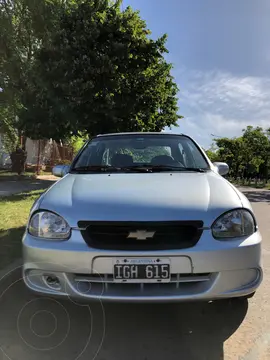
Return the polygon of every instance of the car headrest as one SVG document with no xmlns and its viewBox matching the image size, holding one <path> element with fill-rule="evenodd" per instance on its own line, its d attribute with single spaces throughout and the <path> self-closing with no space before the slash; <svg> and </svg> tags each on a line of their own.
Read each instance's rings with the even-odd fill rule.
<svg viewBox="0 0 270 360">
<path fill-rule="evenodd" d="M 155 157 L 151 160 L 151 164 L 154 165 L 169 165 L 174 166 L 178 164 L 179 165 L 177 161 L 172 158 L 171 156 L 165 155 L 160 155 Z"/>
<path fill-rule="evenodd" d="M 120 167 L 131 166 L 133 165 L 133 159 L 131 155 L 125 154 L 114 154 L 111 160 L 111 165 L 116 167 Z"/>
</svg>

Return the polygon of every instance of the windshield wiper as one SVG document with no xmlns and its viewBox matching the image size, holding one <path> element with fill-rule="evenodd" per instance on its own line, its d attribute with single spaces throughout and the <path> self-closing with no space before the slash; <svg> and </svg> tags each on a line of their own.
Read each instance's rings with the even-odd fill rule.
<svg viewBox="0 0 270 360">
<path fill-rule="evenodd" d="M 172 166 L 162 165 L 151 165 L 144 164 L 140 165 L 136 165 L 123 167 L 118 167 L 107 165 L 102 165 L 82 166 L 71 169 L 73 170 L 71 171 L 84 173 L 91 172 L 119 172 L 123 171 L 132 172 L 151 172 L 174 171 L 187 171 L 200 172 L 202 173 L 206 171 L 206 169 L 189 167 Z"/>
<path fill-rule="evenodd" d="M 168 165 L 139 165 L 137 166 L 132 166 L 128 168 L 131 169 L 137 169 L 142 168 L 140 169 L 145 169 L 149 172 L 153 172 L 170 171 L 189 171 L 200 172 L 202 173 L 206 171 L 206 169 L 189 167 L 174 166 Z"/>
<path fill-rule="evenodd" d="M 184 167 L 180 169 L 183 171 L 191 171 L 203 173 L 207 171 L 209 169 L 198 168 L 188 167 Z"/>
<path fill-rule="evenodd" d="M 181 171 L 182 167 L 178 166 L 164 165 L 150 165 L 149 167 L 148 165 L 148 170 L 152 172 L 167 171 Z"/>
<path fill-rule="evenodd" d="M 92 165 L 90 166 L 82 166 L 73 168 L 72 171 L 79 172 L 99 172 L 106 172 L 111 171 L 115 172 L 119 171 L 119 168 L 117 167 L 105 165 Z"/>
<path fill-rule="evenodd" d="M 134 166 L 122 167 L 118 167 L 107 165 L 94 165 L 90 166 L 82 166 L 71 169 L 73 170 L 71 171 L 84 173 L 91 172 L 121 172 L 125 171 L 130 172 L 148 172 L 148 169 L 141 166 Z"/>
</svg>

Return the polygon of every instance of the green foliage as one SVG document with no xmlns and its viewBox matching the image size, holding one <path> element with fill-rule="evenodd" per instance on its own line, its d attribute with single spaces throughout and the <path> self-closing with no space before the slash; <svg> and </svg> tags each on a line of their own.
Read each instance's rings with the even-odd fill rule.
<svg viewBox="0 0 270 360">
<path fill-rule="evenodd" d="M 218 154 L 214 152 L 211 150 L 207 150 L 205 151 L 209 159 L 213 162 L 218 161 Z"/>
<path fill-rule="evenodd" d="M 79 136 L 71 136 L 67 143 L 72 146 L 74 153 L 74 155 L 81 149 L 84 144 L 88 139 L 88 136 L 86 135 L 79 134 Z"/>
<path fill-rule="evenodd" d="M 257 173 L 261 165 L 267 162 L 270 155 L 270 145 L 269 140 L 264 130 L 260 127 L 253 128 L 252 126 L 248 126 L 243 132 L 243 140 L 245 147 L 244 157 L 246 164 L 250 164 L 254 168 Z"/>
<path fill-rule="evenodd" d="M 216 143 L 219 149 L 218 150 L 217 155 L 220 161 L 224 161 L 225 162 L 229 165 L 231 173 L 238 173 L 242 170 L 243 166 L 243 162 L 244 144 L 242 138 L 235 138 L 231 139 L 227 138 L 218 138 L 220 139 L 216 139 Z"/>
<path fill-rule="evenodd" d="M 235 177 L 242 177 L 259 176 L 267 179 L 268 178 L 270 162 L 269 163 L 270 155 L 270 129 L 266 130 L 266 131 L 260 127 L 247 126 L 247 128 L 243 130 L 243 134 L 241 137 L 229 139 L 230 138 L 222 138 L 214 139 L 218 148 L 215 154 L 215 161 L 225 161 L 230 167 L 230 174 Z M 210 159 L 212 160 L 210 155 Z"/>
<path fill-rule="evenodd" d="M 205 152 L 209 159 L 213 162 L 219 161 L 219 155 L 217 150 L 219 149 L 217 148 L 216 144 L 212 144 L 210 148 L 206 150 L 204 149 Z"/>
<path fill-rule="evenodd" d="M 65 2 L 61 0 L 0 0 L 0 22 L 1 26 L 0 41 L 0 85 L 3 90 L 0 94 L 1 98 L 1 108 L 0 127 L 5 134 L 5 144 L 8 143 L 7 147 L 13 146 L 17 132 L 17 124 L 16 120 L 22 106 L 22 97 L 26 90 L 29 81 L 28 76 L 31 70 L 36 51 L 43 45 L 49 46 L 52 33 L 56 31 L 61 13 L 65 8 Z"/>
<path fill-rule="evenodd" d="M 177 120 L 182 117 L 177 114 L 177 96 L 178 89 L 170 73 L 172 65 L 166 62 L 164 58 L 166 39 L 166 34 L 155 41 L 149 37 L 150 32 L 138 13 L 129 8 L 122 12 L 120 8 L 121 1 L 97 0 L 91 0 L 71 6 L 61 15 L 58 29 L 54 33 L 50 43 L 42 43 L 28 76 L 27 88 L 23 95 L 24 108 L 21 114 L 20 125 L 27 135 L 33 138 L 47 138 L 62 139 L 77 134 L 82 130 L 92 135 L 108 132 L 131 131 L 161 131 L 165 126 L 177 125 Z"/>
<path fill-rule="evenodd" d="M 153 147 L 149 147 L 145 149 L 142 150 L 130 148 L 128 149 L 120 149 L 116 152 L 118 153 L 127 154 L 132 156 L 135 162 L 150 163 L 152 159 L 156 156 L 161 155 L 170 155 L 170 152 L 168 148 L 163 146 L 155 146 Z"/>
<path fill-rule="evenodd" d="M 0 125 L 1 141 L 3 148 L 4 152 L 11 154 L 15 149 L 18 143 L 19 138 L 18 136 L 18 132 L 14 126 L 12 124 L 14 123 L 15 115 L 16 114 L 12 114 L 12 109 L 10 109 L 6 106 L 2 106 L 1 108 L 0 106 Z M 12 116 L 12 118 L 9 117 Z"/>
</svg>

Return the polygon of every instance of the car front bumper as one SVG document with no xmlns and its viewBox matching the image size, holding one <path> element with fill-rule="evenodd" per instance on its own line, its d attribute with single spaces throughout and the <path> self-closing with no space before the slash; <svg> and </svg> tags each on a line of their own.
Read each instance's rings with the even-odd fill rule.
<svg viewBox="0 0 270 360">
<path fill-rule="evenodd" d="M 33 237 L 26 232 L 23 239 L 23 254 L 24 258 L 23 275 L 24 281 L 28 288 L 37 293 L 45 295 L 68 297 L 84 300 L 89 300 L 141 302 L 166 302 L 200 300 L 212 300 L 225 298 L 246 296 L 254 292 L 259 286 L 263 277 L 261 265 L 261 234 L 257 232 L 248 238 L 229 241 L 216 241 L 212 236 L 210 231 L 205 231 L 196 246 L 187 249 L 162 251 L 108 251 L 89 248 L 83 239 L 79 231 L 74 230 L 69 240 L 63 241 L 42 240 Z M 171 281 L 167 283 L 114 283 L 112 277 L 113 261 L 116 257 L 147 258 L 170 258 L 171 264 Z M 58 279 L 55 283 L 50 279 Z"/>
</svg>

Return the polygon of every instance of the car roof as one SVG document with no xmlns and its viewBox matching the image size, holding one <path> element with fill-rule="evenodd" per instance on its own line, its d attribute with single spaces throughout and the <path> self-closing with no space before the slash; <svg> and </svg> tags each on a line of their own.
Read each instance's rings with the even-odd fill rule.
<svg viewBox="0 0 270 360">
<path fill-rule="evenodd" d="M 129 135 L 171 135 L 184 136 L 188 136 L 186 135 L 181 133 L 177 133 L 159 132 L 123 132 L 119 133 L 114 133 L 100 134 L 96 136 L 99 137 L 114 136 Z"/>
</svg>

